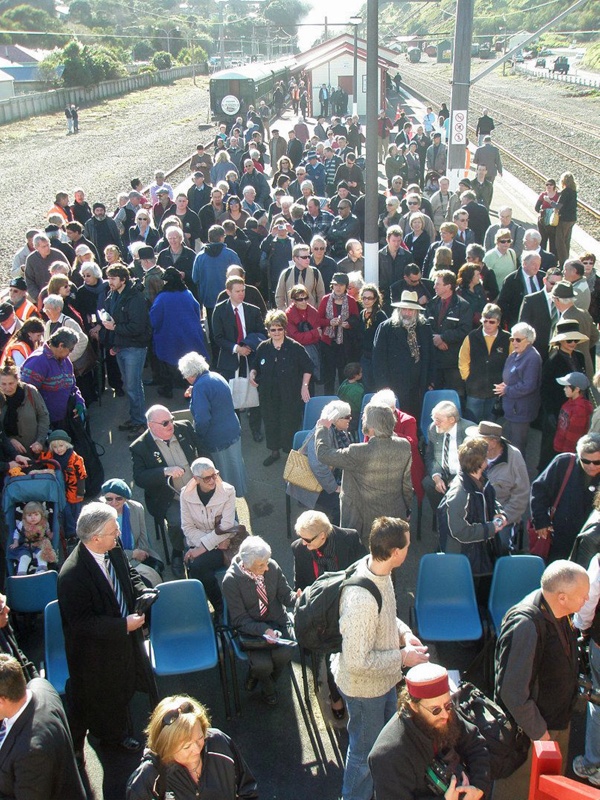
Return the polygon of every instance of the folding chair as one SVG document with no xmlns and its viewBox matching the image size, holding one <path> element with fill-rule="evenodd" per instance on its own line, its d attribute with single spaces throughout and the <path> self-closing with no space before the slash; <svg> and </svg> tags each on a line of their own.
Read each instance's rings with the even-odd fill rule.
<svg viewBox="0 0 600 800">
<path fill-rule="evenodd" d="M 428 432 L 431 421 L 431 413 L 434 406 L 441 401 L 449 401 L 454 403 L 460 412 L 461 408 L 461 404 L 459 396 L 455 390 L 449 389 L 442 389 L 440 390 L 431 390 L 426 392 L 423 399 L 420 421 L 420 429 L 426 444 L 428 443 Z"/>
<path fill-rule="evenodd" d="M 45 607 L 44 614 L 44 632 L 45 640 L 44 645 L 46 678 L 60 695 L 64 694 L 69 674 L 65 650 L 64 636 L 58 601 L 54 600 Z"/>
<path fill-rule="evenodd" d="M 304 408 L 303 429 L 308 430 L 312 430 L 318 421 L 323 408 L 330 402 L 339 399 L 336 394 L 332 396 L 325 396 L 313 397 L 306 403 Z"/>
<path fill-rule="evenodd" d="M 169 676 L 211 669 L 218 665 L 227 718 L 231 716 L 222 638 L 215 630 L 202 583 L 195 579 L 169 581 L 159 584 L 159 598 L 153 606 L 150 630 L 150 657 L 153 670 L 157 676 Z"/>
<path fill-rule="evenodd" d="M 477 604 L 472 573 L 470 563 L 464 554 L 425 554 L 420 560 L 415 599 L 414 614 L 415 627 L 419 636 L 425 640 L 435 642 L 473 641 L 479 640 L 483 635 L 483 628 Z"/>
<path fill-rule="evenodd" d="M 539 588 L 542 574 L 545 568 L 544 560 L 540 556 L 527 555 L 502 556 L 495 563 L 488 603 L 488 610 L 494 631 L 499 633 L 503 617 L 512 606 L 519 602 L 529 593 Z"/>
<path fill-rule="evenodd" d="M 58 574 L 56 570 L 48 570 L 43 572 L 19 576 L 7 576 L 6 581 L 6 589 L 7 603 L 12 611 L 19 613 L 42 613 L 48 604 L 57 599 L 57 580 Z"/>
<path fill-rule="evenodd" d="M 157 541 L 162 541 L 165 555 L 165 561 L 167 565 L 171 565 L 171 560 L 169 552 L 166 529 L 166 524 L 164 519 L 161 520 L 156 517 L 153 517 L 155 528 L 155 533 Z"/>
<path fill-rule="evenodd" d="M 297 450 L 301 447 L 303 443 L 311 431 L 311 429 L 307 430 L 297 431 L 294 435 L 292 449 Z M 291 520 L 291 499 L 286 490 L 286 522 L 287 538 L 292 539 Z"/>
</svg>

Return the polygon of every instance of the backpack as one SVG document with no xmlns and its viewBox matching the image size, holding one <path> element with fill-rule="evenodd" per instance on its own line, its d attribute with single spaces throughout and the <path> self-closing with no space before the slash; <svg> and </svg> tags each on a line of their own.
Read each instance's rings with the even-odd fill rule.
<svg viewBox="0 0 600 800">
<path fill-rule="evenodd" d="M 327 654 L 341 651 L 342 637 L 339 627 L 340 601 L 342 590 L 348 586 L 359 586 L 367 590 L 377 601 L 378 613 L 381 613 L 382 605 L 381 593 L 373 581 L 365 577 L 355 576 L 358 562 L 341 571 L 324 573 L 311 585 L 304 589 L 296 604 L 294 623 L 296 639 L 300 646 L 311 651 Z"/>
<path fill-rule="evenodd" d="M 506 778 L 513 774 L 527 759 L 530 740 L 502 709 L 471 683 L 465 682 L 460 685 L 453 697 L 458 715 L 465 721 L 477 727 L 486 744 L 490 757 L 490 771 L 492 780 Z"/>
</svg>

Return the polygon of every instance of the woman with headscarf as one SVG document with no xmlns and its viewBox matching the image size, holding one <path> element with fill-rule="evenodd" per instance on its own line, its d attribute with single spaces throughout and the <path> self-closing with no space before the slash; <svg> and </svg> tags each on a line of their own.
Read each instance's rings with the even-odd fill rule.
<svg viewBox="0 0 600 800">
<path fill-rule="evenodd" d="M 144 582 L 152 588 L 162 581 L 162 573 L 164 565 L 159 556 L 150 546 L 146 529 L 144 505 L 132 499 L 131 489 L 123 479 L 114 478 L 103 482 L 101 489 L 101 500 L 116 510 L 118 515 L 117 520 L 120 531 L 120 541 L 131 566 L 137 571 Z"/>
</svg>

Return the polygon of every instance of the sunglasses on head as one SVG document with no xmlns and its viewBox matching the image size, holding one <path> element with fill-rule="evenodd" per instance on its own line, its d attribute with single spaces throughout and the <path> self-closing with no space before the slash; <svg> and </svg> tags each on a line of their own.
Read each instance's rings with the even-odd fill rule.
<svg viewBox="0 0 600 800">
<path fill-rule="evenodd" d="M 183 702 L 179 707 L 168 712 L 164 716 L 162 722 L 162 728 L 167 727 L 171 725 L 179 718 L 180 714 L 194 713 L 194 708 L 191 702 Z"/>
</svg>

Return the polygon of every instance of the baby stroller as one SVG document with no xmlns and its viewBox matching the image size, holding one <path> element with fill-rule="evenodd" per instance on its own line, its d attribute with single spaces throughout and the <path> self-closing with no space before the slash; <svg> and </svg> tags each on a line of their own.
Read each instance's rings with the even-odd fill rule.
<svg viewBox="0 0 600 800">
<path fill-rule="evenodd" d="M 9 576 L 13 575 L 15 562 L 10 559 L 10 546 L 17 522 L 21 522 L 23 506 L 28 502 L 35 501 L 45 504 L 48 514 L 48 521 L 52 535 L 52 544 L 56 553 L 60 554 L 61 534 L 61 517 L 66 504 L 64 479 L 58 462 L 50 460 L 34 462 L 30 467 L 22 469 L 23 474 L 28 469 L 30 473 L 11 476 L 7 476 L 4 486 L 2 501 L 3 510 L 8 532 L 5 551 L 7 555 L 7 572 Z M 53 467 L 53 471 L 30 474 L 32 470 L 39 470 Z"/>
</svg>

